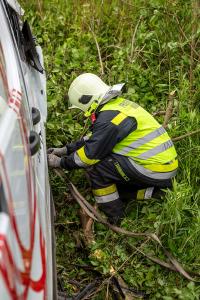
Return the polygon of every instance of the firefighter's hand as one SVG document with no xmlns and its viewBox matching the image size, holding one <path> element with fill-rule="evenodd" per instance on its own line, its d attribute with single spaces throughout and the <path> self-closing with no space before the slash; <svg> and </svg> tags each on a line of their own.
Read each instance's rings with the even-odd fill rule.
<svg viewBox="0 0 200 300">
<path fill-rule="evenodd" d="M 49 167 L 54 168 L 60 168 L 61 166 L 60 167 L 61 158 L 53 154 L 48 154 L 47 157 Z"/>
<path fill-rule="evenodd" d="M 47 154 L 53 154 L 60 157 L 66 155 L 67 155 L 67 147 L 65 146 L 66 147 L 58 148 L 50 148 L 47 150 Z"/>
</svg>

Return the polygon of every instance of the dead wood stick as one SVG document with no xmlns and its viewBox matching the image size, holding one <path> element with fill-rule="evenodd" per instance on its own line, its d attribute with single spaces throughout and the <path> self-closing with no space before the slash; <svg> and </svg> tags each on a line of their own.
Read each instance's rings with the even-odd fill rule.
<svg viewBox="0 0 200 300">
<path fill-rule="evenodd" d="M 68 221 L 64 222 L 54 223 L 54 226 L 65 225 L 74 224 L 78 223 L 75 221 Z"/>
<path fill-rule="evenodd" d="M 95 42 L 97 48 L 99 60 L 101 69 L 101 74 L 104 75 L 104 68 L 102 60 L 101 53 L 97 38 L 94 32 L 89 25 L 89 28 L 91 32 Z"/>
<path fill-rule="evenodd" d="M 192 135 L 200 133 L 200 128 L 199 130 L 193 131 L 180 136 L 172 138 L 172 141 L 175 142 L 179 141 L 185 138 L 186 137 L 192 136 Z"/>
<path fill-rule="evenodd" d="M 121 276 L 119 275 L 116 276 L 116 270 L 112 267 L 114 266 L 111 266 L 110 271 L 111 276 L 114 278 L 115 275 L 117 279 L 121 287 L 122 286 L 126 288 L 128 288 L 127 284 L 125 282 Z M 124 296 L 125 294 L 125 299 L 128 300 L 133 300 L 136 298 L 132 295 L 134 294 L 129 293 L 131 292 L 127 290 L 123 290 Z"/>
<path fill-rule="evenodd" d="M 168 105 L 166 111 L 165 117 L 164 118 L 163 127 L 166 128 L 167 128 L 169 121 L 173 114 L 174 99 L 175 93 L 177 91 L 173 90 L 175 91 L 170 92 L 168 100 Z"/>
<path fill-rule="evenodd" d="M 200 130 L 196 130 L 191 132 L 190 132 L 183 135 L 177 137 L 173 137 L 172 140 L 173 142 L 177 142 L 185 138 L 193 135 L 196 134 L 200 133 Z M 152 114 L 154 117 L 157 116 L 165 115 L 166 117 L 167 112 L 165 111 L 158 111 Z"/>
<path fill-rule="evenodd" d="M 84 237 L 84 241 L 86 245 L 87 246 L 88 246 L 95 242 L 94 238 L 94 234 L 92 228 L 92 226 L 94 222 L 94 220 L 90 217 L 88 215 L 82 207 L 80 210 L 80 218 L 83 230 Z"/>
<path fill-rule="evenodd" d="M 145 253 L 139 249 L 135 247 L 131 246 L 135 249 L 136 249 L 136 251 L 140 253 L 147 258 L 152 261 L 160 265 L 161 266 L 166 268 L 172 271 L 178 272 L 177 270 L 172 264 L 159 259 L 160 258 L 154 257 L 153 257 Z"/>
<path fill-rule="evenodd" d="M 155 112 L 151 115 L 155 116 L 159 116 L 167 114 L 166 113 L 166 111 L 158 111 L 156 112 Z"/>
<path fill-rule="evenodd" d="M 140 253 L 145 257 L 155 263 L 172 271 L 177 272 L 178 272 L 176 268 L 169 262 L 166 262 L 156 257 L 153 257 L 145 253 L 138 248 L 137 248 L 133 246 L 131 247 L 137 250 L 136 251 Z M 199 277 L 200 277 L 200 274 L 199 273 L 188 270 L 187 271 L 187 272 L 194 276 Z"/>
</svg>

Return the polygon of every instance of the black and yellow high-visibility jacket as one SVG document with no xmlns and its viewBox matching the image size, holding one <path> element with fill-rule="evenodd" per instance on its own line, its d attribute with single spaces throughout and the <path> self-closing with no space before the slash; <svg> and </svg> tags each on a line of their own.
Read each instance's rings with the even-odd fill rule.
<svg viewBox="0 0 200 300">
<path fill-rule="evenodd" d="M 172 177 L 174 175 L 172 171 L 176 170 L 178 165 L 176 158 L 177 155 L 173 144 L 166 131 L 149 113 L 137 104 L 122 98 L 117 98 L 110 101 L 104 105 L 97 114 L 97 119 L 93 125 L 91 137 L 87 140 L 82 140 L 68 146 L 68 152 L 71 153 L 68 157 L 61 159 L 61 166 L 68 169 L 79 168 L 86 168 L 99 162 L 108 155 L 112 153 L 125 156 L 129 158 L 133 162 L 134 166 L 137 165 L 148 171 L 155 172 L 171 172 Z"/>
</svg>

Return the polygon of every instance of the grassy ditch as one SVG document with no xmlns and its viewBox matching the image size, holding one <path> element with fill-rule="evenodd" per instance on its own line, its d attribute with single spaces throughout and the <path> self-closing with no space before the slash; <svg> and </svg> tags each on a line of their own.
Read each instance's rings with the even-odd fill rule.
<svg viewBox="0 0 200 300">
<path fill-rule="evenodd" d="M 56 0 L 52 1 L 40 0 L 22 1 L 22 3 L 38 41 L 43 48 L 47 75 L 48 107 L 47 140 L 49 146 L 59 146 L 76 139 L 82 135 L 85 126 L 83 117 L 76 112 L 67 111 L 66 95 L 70 82 L 82 72 L 93 72 L 103 78 L 107 83 L 112 84 L 126 81 L 128 89 L 126 97 L 137 102 L 152 113 L 166 109 L 169 93 L 175 90 L 175 110 L 168 126 L 168 132 L 173 138 L 199 129 L 200 62 L 199 52 L 200 42 L 200 25 L 198 21 L 199 9 L 198 1 L 180 0 L 153 0 L 149 1 L 137 0 L 128 1 Z M 150 299 L 158 299 L 171 300 L 176 299 L 191 300 L 200 299 L 200 284 L 185 280 L 178 274 L 165 269 L 146 259 L 141 252 L 164 258 L 162 251 L 152 241 L 135 239 L 117 235 L 100 224 L 94 224 L 95 242 L 89 248 L 85 246 L 79 215 L 79 207 L 72 199 L 62 181 L 52 173 L 51 180 L 57 214 L 56 226 L 57 246 L 57 258 L 60 288 L 72 294 L 93 280 L 97 276 L 94 270 L 100 272 L 104 278 L 109 278 L 110 266 L 114 267 L 129 287 L 144 291 Z M 157 233 L 165 246 L 188 269 L 200 274 L 200 188 L 200 142 L 199 134 L 194 134 L 175 143 L 179 158 L 180 169 L 172 191 L 168 191 L 165 199 L 131 203 L 127 211 L 127 215 L 122 224 L 123 228 L 134 231 L 145 231 Z M 87 199 L 93 202 L 83 171 L 73 171 L 69 176 Z M 92 299 L 112 299 L 108 291 L 108 284 L 106 282 L 98 294 L 93 295 Z M 90 266 L 89 270 L 80 267 L 80 265 Z M 158 120 L 163 123 L 163 117 L 159 116 Z"/>
</svg>

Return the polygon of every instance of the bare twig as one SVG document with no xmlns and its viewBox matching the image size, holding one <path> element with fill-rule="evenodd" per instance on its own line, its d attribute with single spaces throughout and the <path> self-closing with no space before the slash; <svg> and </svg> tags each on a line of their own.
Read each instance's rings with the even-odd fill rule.
<svg viewBox="0 0 200 300">
<path fill-rule="evenodd" d="M 137 47 L 135 48 L 135 52 L 136 54 L 134 58 L 135 60 L 140 56 L 141 57 L 143 56 L 139 53 L 143 53 L 143 51 L 146 45 L 145 44 L 141 47 L 143 48 L 137 49 Z"/>
<path fill-rule="evenodd" d="M 168 103 L 168 105 L 166 111 L 165 117 L 164 118 L 163 127 L 166 128 L 167 128 L 168 124 L 169 121 L 173 114 L 174 98 L 176 90 L 175 92 L 175 90 L 173 91 L 169 94 Z"/>
<path fill-rule="evenodd" d="M 90 26 L 89 27 L 89 28 L 91 32 L 95 42 L 97 48 L 99 59 L 101 71 L 101 74 L 104 75 L 104 68 L 102 60 L 101 53 L 97 38 L 93 30 L 92 30 Z"/>
<path fill-rule="evenodd" d="M 177 15 L 175 14 L 172 15 L 174 16 L 179 27 L 179 29 L 182 35 L 186 40 L 189 44 L 191 48 L 197 57 L 199 57 L 199 54 L 193 46 L 193 44 L 191 43 L 183 30 Z"/>
<path fill-rule="evenodd" d="M 106 46 L 106 49 L 111 48 L 121 49 L 123 47 L 121 47 L 117 45 L 110 45 Z"/>
<path fill-rule="evenodd" d="M 130 61 L 132 61 L 133 57 L 134 47 L 136 34 L 141 20 L 142 18 L 142 17 L 141 15 L 136 25 L 132 36 L 131 45 L 130 57 Z"/>
<path fill-rule="evenodd" d="M 200 133 L 200 128 L 199 130 L 193 131 L 185 134 L 178 137 L 176 137 L 172 138 L 172 141 L 175 142 L 179 141 L 185 138 L 186 137 L 192 136 L 192 135 Z"/>
<path fill-rule="evenodd" d="M 159 259 L 160 258 L 154 257 L 153 257 L 145 253 L 141 250 L 138 248 L 134 246 L 130 246 L 136 250 L 136 252 L 138 252 L 150 260 L 172 271 L 176 271 L 177 272 L 176 268 L 170 263 L 164 261 Z"/>
<path fill-rule="evenodd" d="M 156 112 L 155 112 L 151 115 L 156 116 L 161 116 L 166 114 L 166 111 L 158 111 Z"/>
<path fill-rule="evenodd" d="M 106 300 L 109 300 L 109 290 L 110 280 L 107 281 L 106 294 Z"/>
<path fill-rule="evenodd" d="M 165 119 L 169 120 L 173 113 L 173 109 L 172 102 L 169 102 L 168 107 L 169 111 L 168 112 L 166 111 L 158 111 L 152 114 L 155 118 L 155 116 L 160 116 L 165 115 Z M 173 142 L 177 142 L 187 137 L 189 137 L 196 134 L 200 133 L 200 130 L 196 130 L 191 132 L 190 132 L 183 135 L 177 137 L 173 137 L 172 140 Z M 166 126 L 165 128 L 167 127 L 167 123 Z M 166 120 L 167 122 L 168 124 L 168 121 Z M 163 126 L 164 128 L 164 123 Z"/>
<path fill-rule="evenodd" d="M 124 286 L 126 288 L 128 287 L 121 276 L 119 274 L 117 277 L 118 283 L 119 281 L 120 286 Z M 126 290 L 127 291 L 123 291 L 125 296 L 125 299 L 130 300 L 134 300 L 134 298 L 132 294 Z M 115 268 L 114 270 L 113 266 L 111 266 L 110 271 L 111 276 L 110 278 L 114 277 L 116 273 Z"/>
<path fill-rule="evenodd" d="M 71 224 L 75 224 L 78 222 L 74 221 L 65 221 L 67 222 L 62 222 L 54 223 L 55 226 L 62 226 Z"/>
</svg>

